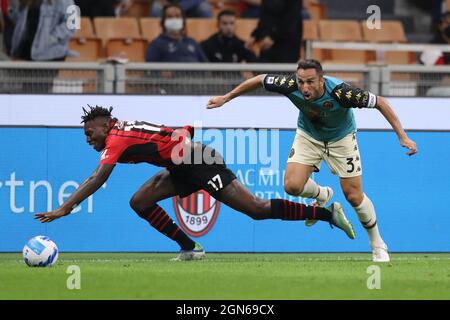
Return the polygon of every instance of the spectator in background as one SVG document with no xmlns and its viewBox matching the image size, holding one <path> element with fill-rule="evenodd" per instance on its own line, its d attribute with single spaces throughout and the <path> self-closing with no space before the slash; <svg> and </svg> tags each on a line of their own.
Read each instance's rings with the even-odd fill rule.
<svg viewBox="0 0 450 320">
<path fill-rule="evenodd" d="M 63 61 L 68 54 L 68 43 L 75 30 L 69 29 L 66 23 L 68 16 L 66 11 L 69 6 L 74 4 L 73 0 L 11 0 L 9 7 L 9 16 L 14 27 L 13 32 L 11 46 L 11 58 L 19 60 L 46 61 Z"/>
<path fill-rule="evenodd" d="M 146 56 L 146 62 L 208 62 L 208 60 L 199 44 L 193 39 L 186 35 L 186 19 L 181 6 L 174 4 L 168 4 L 163 9 L 161 24 L 163 31 L 155 40 L 151 42 L 147 49 Z"/>
<path fill-rule="evenodd" d="M 252 48 L 257 43 L 261 44 L 260 62 L 271 63 L 293 63 L 298 61 L 300 53 L 300 49 L 302 38 L 302 29 L 303 25 L 302 12 L 303 5 L 301 0 L 286 0 L 282 1 L 276 0 L 262 0 L 261 6 L 260 17 L 257 28 L 253 32 L 251 37 L 246 44 L 247 48 Z"/>
<path fill-rule="evenodd" d="M 229 10 L 223 10 L 218 14 L 217 21 L 219 31 L 206 40 L 201 43 L 202 48 L 210 62 L 217 62 L 236 63 L 245 61 L 246 62 L 256 62 L 256 57 L 253 52 L 245 47 L 245 43 L 235 35 L 236 25 L 236 12 Z"/>
<path fill-rule="evenodd" d="M 450 44 L 450 11 L 443 14 L 436 28 L 434 37 L 432 41 L 433 44 L 446 44 L 446 45 Z M 436 61 L 426 63 L 424 60 L 431 60 L 424 57 L 432 56 L 433 53 L 428 52 L 424 52 L 421 57 L 422 62 L 425 64 L 431 64 L 446 65 L 450 64 L 450 52 L 446 52 L 435 54 L 436 58 L 435 59 Z"/>
<path fill-rule="evenodd" d="M 178 4 L 182 8 L 184 12 L 187 17 L 200 18 L 212 18 L 212 8 L 208 1 L 209 0 L 155 0 L 152 5 L 150 15 L 153 17 L 161 17 L 162 11 L 164 6 L 170 4 Z"/>
<path fill-rule="evenodd" d="M 115 15 L 114 5 L 116 4 L 117 0 L 98 0 L 94 1 L 90 0 L 75 0 L 75 4 L 80 7 L 81 15 L 92 18 L 97 17 L 114 17 Z"/>
<path fill-rule="evenodd" d="M 80 0 L 75 0 L 75 4 L 80 7 L 81 15 L 92 18 L 97 17 L 109 17 L 120 16 L 127 11 L 132 4 L 134 0 Z"/>
<path fill-rule="evenodd" d="M 436 75 L 424 73 L 419 75 L 419 78 L 422 83 L 431 84 L 426 90 L 426 96 L 439 96 L 450 97 L 450 77 L 444 74 L 440 77 L 436 78 Z M 450 45 L 450 11 L 447 11 L 442 15 L 440 20 L 436 26 L 434 37 L 431 43 L 435 44 Z M 444 65 L 450 65 L 450 52 L 444 52 L 432 49 L 423 51 L 420 56 L 420 60 L 425 66 Z"/>
<path fill-rule="evenodd" d="M 13 27 L 10 19 L 8 16 L 9 0 L 0 0 L 0 18 L 2 26 L 0 32 L 0 50 L 1 60 L 9 60 L 9 54 L 11 46 L 11 42 L 13 30 Z"/>
<path fill-rule="evenodd" d="M 3 12 L 1 5 L 0 6 L 0 60 L 6 60 L 7 58 L 6 51 L 5 53 L 4 46 L 4 42 L 3 33 L 5 29 L 4 23 Z"/>
</svg>

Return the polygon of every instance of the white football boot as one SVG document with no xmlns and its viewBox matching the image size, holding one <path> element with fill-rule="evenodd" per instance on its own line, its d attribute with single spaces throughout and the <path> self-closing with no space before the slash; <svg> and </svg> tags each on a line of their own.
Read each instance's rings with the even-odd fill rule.
<svg viewBox="0 0 450 320">
<path fill-rule="evenodd" d="M 331 217 L 330 224 L 335 226 L 344 231 L 349 238 L 351 239 L 355 239 L 355 233 L 352 225 L 345 215 L 344 211 L 340 203 L 339 202 L 335 202 L 325 209 L 331 211 Z"/>
<path fill-rule="evenodd" d="M 175 258 L 171 259 L 171 261 L 183 261 L 196 260 L 200 260 L 206 257 L 205 251 L 203 247 L 198 243 L 196 243 L 194 249 L 192 250 L 180 250 L 180 251 L 179 255 Z"/>
<path fill-rule="evenodd" d="M 327 193 L 326 197 L 322 198 L 323 199 L 316 198 L 312 204 L 311 203 L 312 206 L 325 207 L 325 206 L 330 200 L 333 196 L 334 192 L 333 191 L 330 187 L 325 187 L 327 191 Z M 317 221 L 318 220 L 310 219 L 305 219 L 305 225 L 309 227 L 314 225 Z"/>
<path fill-rule="evenodd" d="M 390 262 L 390 258 L 387 245 L 383 243 L 382 245 L 378 245 L 373 247 L 372 252 L 372 261 L 375 262 Z"/>
</svg>

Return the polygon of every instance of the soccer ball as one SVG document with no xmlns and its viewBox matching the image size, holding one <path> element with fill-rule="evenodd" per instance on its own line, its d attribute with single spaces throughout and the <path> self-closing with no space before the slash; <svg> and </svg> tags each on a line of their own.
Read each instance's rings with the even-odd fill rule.
<svg viewBox="0 0 450 320">
<path fill-rule="evenodd" d="M 23 258 L 25 262 L 28 266 L 37 267 L 49 267 L 56 263 L 58 256 L 58 249 L 55 243 L 46 236 L 37 236 L 30 239 L 24 247 L 23 250 Z"/>
</svg>

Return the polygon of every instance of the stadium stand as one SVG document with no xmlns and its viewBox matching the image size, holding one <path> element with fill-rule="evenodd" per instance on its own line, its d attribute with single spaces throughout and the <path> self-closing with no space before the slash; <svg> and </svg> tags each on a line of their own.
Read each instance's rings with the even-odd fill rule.
<svg viewBox="0 0 450 320">
<path fill-rule="evenodd" d="M 211 4 L 213 13 L 213 17 L 217 17 L 220 11 L 224 10 L 226 9 L 235 11 L 237 16 L 239 17 L 241 13 L 241 5 L 238 0 L 209 0 L 208 2 Z"/>
<path fill-rule="evenodd" d="M 312 20 L 317 20 L 326 19 L 327 15 L 327 9 L 325 4 L 320 2 L 316 0 L 304 0 L 304 6 L 308 11 L 310 15 Z"/>
<path fill-rule="evenodd" d="M 407 39 L 405 35 L 405 32 L 401 21 L 397 21 L 381 20 L 381 29 L 369 29 L 366 22 L 362 20 L 361 24 L 363 36 L 363 40 L 367 42 L 384 43 L 406 43 Z M 391 64 L 412 64 L 416 63 L 416 54 L 413 52 L 390 52 L 388 51 L 384 53 L 384 57 L 381 59 L 384 63 Z"/>
<path fill-rule="evenodd" d="M 67 57 L 66 61 L 74 62 L 79 61 L 97 61 L 104 57 L 103 45 L 102 41 L 95 36 L 94 30 L 91 19 L 87 17 L 81 17 L 80 22 L 80 27 L 75 34 L 70 40 L 68 48 L 79 53 L 79 57 Z"/>
<path fill-rule="evenodd" d="M 145 17 L 139 19 L 140 26 L 142 34 L 142 37 L 146 39 L 149 43 L 150 42 L 156 38 L 162 31 L 160 24 L 160 19 L 158 18 Z"/>
<path fill-rule="evenodd" d="M 198 42 L 200 42 L 208 38 L 217 31 L 216 20 L 212 18 L 211 19 L 201 18 L 187 18 L 186 23 L 187 35 L 192 38 Z"/>
<path fill-rule="evenodd" d="M 93 37 L 91 38 L 76 38 L 78 37 L 70 39 L 69 48 L 70 50 L 78 52 L 79 56 L 77 57 L 67 57 L 66 61 L 74 62 L 91 61 L 97 61 L 103 58 L 104 54 L 102 41 L 98 38 Z"/>
<path fill-rule="evenodd" d="M 101 17 L 96 17 L 94 20 L 94 25 L 96 34 L 102 41 L 107 57 L 117 56 L 128 59 L 129 61 L 136 62 L 140 62 L 145 61 L 145 50 L 147 42 L 144 38 L 142 38 L 137 18 L 131 17 L 115 18 Z"/>
<path fill-rule="evenodd" d="M 313 41 L 320 40 L 319 33 L 318 24 L 318 20 L 304 20 L 303 25 L 303 37 L 304 43 L 301 48 L 300 56 L 305 59 L 306 55 L 306 46 L 309 45 L 308 41 Z M 320 61 L 325 59 L 325 54 L 324 50 L 315 48 L 311 50 L 311 57 Z"/>
<path fill-rule="evenodd" d="M 256 27 L 258 23 L 258 19 L 253 19 L 249 18 L 243 19 L 244 18 L 240 18 L 236 19 L 236 36 L 244 41 L 248 40 L 250 38 L 253 31 Z M 259 55 L 261 47 L 257 42 L 251 49 L 257 56 Z"/>
<path fill-rule="evenodd" d="M 318 24 L 320 40 L 329 41 L 352 41 L 359 42 L 363 40 L 360 24 L 354 20 L 320 20 Z M 357 50 L 330 49 L 325 52 L 324 64 L 328 62 L 337 63 L 365 64 L 371 61 L 375 60 L 375 52 L 367 50 Z"/>
<path fill-rule="evenodd" d="M 141 38 L 141 36 L 137 19 L 133 17 L 116 18 L 102 17 L 96 17 L 93 22 L 96 34 L 105 44 L 109 39 L 118 38 Z"/>
<path fill-rule="evenodd" d="M 138 18 L 143 17 L 147 17 L 149 14 L 150 10 L 150 6 L 152 1 L 148 0 L 133 0 L 133 1 L 130 8 L 125 12 L 124 12 L 122 16 L 125 17 L 136 17 Z"/>
<path fill-rule="evenodd" d="M 401 21 L 383 20 L 381 22 L 381 29 L 369 29 L 365 20 L 361 22 L 363 37 L 364 40 L 370 42 L 390 42 L 403 43 L 407 42 L 407 38 L 406 38 L 404 29 Z"/>
<path fill-rule="evenodd" d="M 311 20 L 304 20 L 304 44 L 299 55 L 304 58 L 311 57 L 322 61 L 328 68 L 329 73 L 343 78 L 348 82 L 365 86 L 375 83 L 373 87 L 384 94 L 409 96 L 433 94 L 433 87 L 445 85 L 449 72 L 446 67 L 427 69 L 420 66 L 417 58 L 420 48 L 411 48 L 401 51 L 403 45 L 422 46 L 408 41 L 411 37 L 404 19 L 382 20 L 380 29 L 369 29 L 360 14 L 356 15 L 356 9 L 360 7 L 360 2 L 347 10 L 337 17 L 338 2 L 333 0 L 316 1 L 311 0 L 303 1 L 311 16 Z M 161 33 L 160 19 L 147 17 L 147 1 L 136 1 L 132 8 L 126 13 L 127 17 L 90 19 L 85 17 L 81 19 L 81 27 L 70 41 L 69 49 L 79 52 L 80 57 L 67 57 L 66 62 L 102 62 L 109 56 L 121 56 L 127 58 L 129 62 L 143 62 L 147 44 Z M 165 72 L 175 71 L 182 78 L 163 79 L 171 93 L 213 93 L 215 88 L 236 83 L 242 79 L 226 78 L 238 71 L 260 72 L 251 64 L 247 70 L 241 70 L 237 66 L 232 70 L 218 71 L 207 66 L 200 66 L 195 72 L 187 70 L 183 73 L 180 69 L 173 70 L 170 65 L 160 69 L 153 66 L 148 69 L 144 64 L 138 68 L 129 70 L 118 78 L 127 83 L 126 88 L 133 88 L 132 93 L 162 94 L 165 90 L 155 85 L 156 90 L 150 90 L 146 83 L 152 83 L 151 77 L 156 77 L 157 82 L 162 80 L 157 76 Z M 15 77 L 14 64 L 5 69 L 0 69 L 0 79 L 5 82 L 0 92 L 19 92 L 21 87 L 26 92 L 43 92 L 39 89 L 40 83 L 52 81 L 42 68 L 28 71 L 22 67 L 18 68 Z M 67 70 L 61 69 L 55 80 L 55 92 L 101 92 L 98 85 L 86 84 L 83 79 L 93 79 L 98 76 L 98 72 L 86 69 L 77 73 L 73 67 Z M 198 41 L 203 40 L 217 31 L 216 17 L 209 19 L 187 18 L 188 35 Z M 236 34 L 240 39 L 247 40 L 257 25 L 258 20 L 238 18 Z M 391 0 L 383 0 L 383 16 L 394 17 Z M 228 1 L 210 0 L 215 5 L 222 3 L 221 9 L 232 7 L 237 8 L 236 1 L 232 0 Z M 202 86 L 208 81 L 217 83 L 206 88 L 195 89 Z M 190 84 L 189 90 L 181 89 L 183 81 Z M 331 66 L 348 66 L 347 72 Z M 32 75 L 32 79 L 25 79 L 27 74 Z M 20 83 L 35 83 L 35 85 L 24 85 Z M 214 77 L 206 76 L 213 71 Z M 192 83 L 194 73 L 195 85 Z"/>
<path fill-rule="evenodd" d="M 258 19 L 245 19 L 240 18 L 236 19 L 236 36 L 245 41 L 250 38 L 251 34 L 256 27 L 258 23 Z"/>
<path fill-rule="evenodd" d="M 146 39 L 138 38 L 121 38 L 117 39 L 108 39 L 106 46 L 106 57 L 113 57 L 117 56 L 121 58 L 126 58 L 130 62 L 145 62 L 145 51 L 148 44 Z"/>
<path fill-rule="evenodd" d="M 73 37 L 78 38 L 85 38 L 94 37 L 95 35 L 93 26 L 92 21 L 89 17 L 81 17 L 80 20 L 80 27 L 76 32 Z"/>
</svg>

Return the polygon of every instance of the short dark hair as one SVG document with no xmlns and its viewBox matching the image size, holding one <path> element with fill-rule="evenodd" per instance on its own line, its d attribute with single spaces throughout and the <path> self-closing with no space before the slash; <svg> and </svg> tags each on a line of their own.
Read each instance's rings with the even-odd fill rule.
<svg viewBox="0 0 450 320">
<path fill-rule="evenodd" d="M 219 22 L 222 16 L 232 16 L 236 17 L 236 12 L 232 10 L 228 9 L 223 9 L 225 10 L 220 11 L 217 17 L 217 21 Z"/>
<path fill-rule="evenodd" d="M 185 13 L 182 7 L 179 5 L 175 3 L 168 3 L 163 7 L 161 16 L 160 25 L 164 32 L 165 30 L 165 26 L 164 26 L 166 18 L 166 13 L 169 8 L 173 7 L 177 8 L 181 11 L 182 15 L 183 23 L 183 30 L 186 26 L 186 18 Z"/>
<path fill-rule="evenodd" d="M 85 114 L 81 116 L 82 120 L 81 123 L 85 123 L 89 121 L 93 120 L 98 117 L 106 117 L 112 119 L 112 115 L 111 112 L 113 109 L 113 107 L 105 108 L 101 106 L 97 106 L 93 107 L 89 105 L 88 106 L 89 110 L 87 110 L 83 107 L 82 109 L 84 113 Z"/>
<path fill-rule="evenodd" d="M 307 59 L 305 60 L 301 60 L 298 62 L 297 71 L 301 69 L 315 69 L 317 73 L 319 76 L 323 76 L 323 70 L 321 65 L 319 61 L 314 59 Z"/>
</svg>

